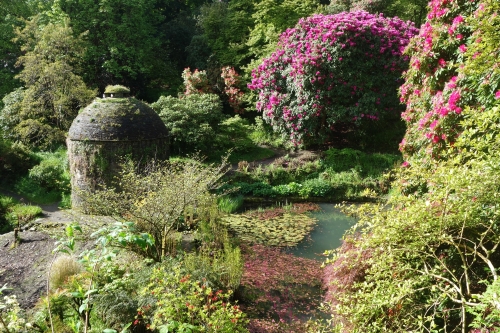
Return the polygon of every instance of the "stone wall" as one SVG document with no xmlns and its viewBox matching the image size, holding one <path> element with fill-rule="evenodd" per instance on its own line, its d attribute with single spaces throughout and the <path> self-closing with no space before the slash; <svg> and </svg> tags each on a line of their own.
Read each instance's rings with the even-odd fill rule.
<svg viewBox="0 0 500 333">
<path fill-rule="evenodd" d="M 162 138 L 160 139 L 155 139 L 136 141 L 85 141 L 67 140 L 68 154 L 70 165 L 71 182 L 72 190 L 71 199 L 73 208 L 85 210 L 82 204 L 81 191 L 94 192 L 104 185 L 110 187 L 116 186 L 120 170 L 120 164 L 131 158 L 135 163 L 147 163 L 153 159 L 164 160 L 168 159 L 169 151 L 169 143 L 168 138 Z"/>
</svg>

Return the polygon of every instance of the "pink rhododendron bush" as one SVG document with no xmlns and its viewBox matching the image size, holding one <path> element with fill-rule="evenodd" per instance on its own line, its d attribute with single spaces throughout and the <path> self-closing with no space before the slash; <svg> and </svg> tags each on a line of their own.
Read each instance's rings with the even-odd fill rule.
<svg viewBox="0 0 500 333">
<path fill-rule="evenodd" d="M 388 114 L 402 111 L 397 94 L 398 87 L 402 84 L 401 73 L 407 69 L 408 57 L 401 54 L 411 38 L 418 32 L 411 22 L 404 22 L 397 18 L 387 18 L 362 11 L 332 15 L 316 15 L 300 20 L 295 28 L 287 30 L 281 35 L 277 50 L 252 73 L 253 78 L 249 88 L 258 92 L 257 109 L 262 112 L 264 120 L 272 125 L 273 129 L 297 144 L 301 144 L 303 139 L 311 136 L 322 139 L 326 138 L 337 124 L 367 121 L 376 121 Z"/>
<path fill-rule="evenodd" d="M 443 158 L 445 150 L 454 144 L 463 129 L 461 122 L 465 119 L 464 110 L 470 106 L 477 112 L 482 112 L 496 104 L 500 95 L 500 71 L 499 67 L 498 34 L 494 35 L 499 28 L 498 21 L 498 2 L 488 0 L 489 6 L 477 1 L 433 0 L 430 4 L 428 19 L 422 27 L 419 36 L 412 41 L 407 51 L 411 56 L 411 66 L 405 76 L 406 82 L 401 88 L 401 101 L 407 105 L 407 109 L 402 115 L 408 126 L 407 134 L 399 147 L 408 160 L 412 155 L 420 161 L 426 161 Z"/>
</svg>

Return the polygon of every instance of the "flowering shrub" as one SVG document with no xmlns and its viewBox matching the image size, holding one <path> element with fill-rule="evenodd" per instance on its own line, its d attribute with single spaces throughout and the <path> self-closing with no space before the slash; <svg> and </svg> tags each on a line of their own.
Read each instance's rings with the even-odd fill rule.
<svg viewBox="0 0 500 333">
<path fill-rule="evenodd" d="M 182 73 L 182 77 L 184 81 L 185 90 L 184 95 L 201 94 L 211 93 L 212 91 L 207 75 L 206 71 L 202 70 L 202 72 L 195 68 L 194 72 L 191 72 L 190 68 L 185 68 Z"/>
<path fill-rule="evenodd" d="M 237 113 L 243 113 L 244 109 L 242 105 L 243 101 L 243 92 L 239 89 L 240 79 L 238 75 L 233 67 L 226 66 L 222 68 L 221 76 L 224 80 L 225 85 L 224 89 L 224 93 L 228 96 L 228 100 L 229 104 L 233 109 Z"/>
<path fill-rule="evenodd" d="M 411 55 L 410 68 L 405 76 L 406 82 L 400 89 L 401 101 L 407 104 L 407 109 L 402 115 L 407 124 L 408 128 L 405 138 L 400 144 L 400 148 L 407 158 L 414 155 L 421 159 L 429 155 L 433 159 L 443 158 L 443 151 L 448 145 L 453 145 L 461 131 L 460 123 L 464 118 L 462 112 L 467 105 L 481 109 L 492 106 L 495 102 L 495 93 L 500 87 L 500 71 L 498 65 L 498 42 L 491 43 L 498 35 L 498 29 L 493 27 L 498 25 L 498 16 L 493 14 L 498 11 L 498 3 L 494 1 L 485 1 L 489 4 L 488 9 L 477 1 L 441 0 L 432 0 L 430 4 L 430 10 L 427 20 L 420 30 L 420 34 L 409 45 L 407 53 Z"/>
<path fill-rule="evenodd" d="M 32 327 L 31 323 L 27 322 L 21 315 L 21 309 L 15 295 L 5 296 L 4 295 L 3 300 L 0 300 L 0 332 L 24 333 L 29 331 Z M 8 289 L 6 285 L 0 287 L 0 297 L 4 290 Z"/>
<path fill-rule="evenodd" d="M 290 138 L 295 144 L 301 144 L 304 136 L 318 136 L 323 139 L 338 122 L 360 122 L 366 120 L 376 120 L 388 113 L 400 110 L 397 94 L 401 73 L 406 69 L 408 58 L 401 55 L 411 37 L 417 33 L 412 23 L 404 22 L 397 18 L 385 18 L 381 15 L 373 15 L 363 11 L 330 15 L 316 15 L 300 20 L 295 28 L 286 30 L 280 37 L 278 49 L 257 68 L 252 73 L 252 82 L 247 86 L 259 94 L 256 108 L 263 113 L 263 119 L 272 125 L 274 130 Z"/>
</svg>

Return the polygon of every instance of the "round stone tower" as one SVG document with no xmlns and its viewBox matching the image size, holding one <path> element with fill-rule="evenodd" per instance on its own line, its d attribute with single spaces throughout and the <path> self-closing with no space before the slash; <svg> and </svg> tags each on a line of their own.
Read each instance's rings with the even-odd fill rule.
<svg viewBox="0 0 500 333">
<path fill-rule="evenodd" d="M 163 122 L 157 113 L 146 104 L 128 95 L 130 90 L 122 86 L 107 86 L 103 98 L 96 98 L 92 103 L 82 110 L 74 120 L 69 130 L 67 142 L 71 178 L 72 192 L 71 196 L 73 208 L 82 208 L 81 192 L 86 191 L 93 192 L 103 185 L 113 186 L 120 169 L 120 164 L 126 159 L 131 159 L 136 162 L 146 162 L 152 159 L 164 160 L 168 158 L 169 152 L 169 133 Z"/>
</svg>

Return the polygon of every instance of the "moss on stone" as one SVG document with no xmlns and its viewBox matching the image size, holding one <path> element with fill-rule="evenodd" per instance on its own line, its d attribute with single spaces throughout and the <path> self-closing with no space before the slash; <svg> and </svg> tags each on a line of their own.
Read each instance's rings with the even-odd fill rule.
<svg viewBox="0 0 500 333">
<path fill-rule="evenodd" d="M 107 94 L 117 94 L 115 93 L 129 94 L 131 90 L 126 87 L 121 85 L 108 85 L 105 89 L 104 93 Z"/>
</svg>

